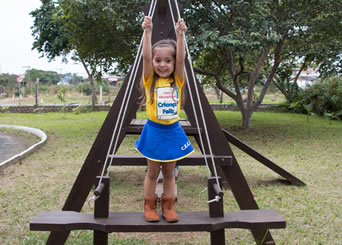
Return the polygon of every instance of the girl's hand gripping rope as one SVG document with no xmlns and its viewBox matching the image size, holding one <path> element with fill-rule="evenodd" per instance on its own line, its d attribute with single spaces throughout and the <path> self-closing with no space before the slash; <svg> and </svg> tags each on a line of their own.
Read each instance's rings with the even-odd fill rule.
<svg viewBox="0 0 342 245">
<path fill-rule="evenodd" d="M 184 19 L 180 18 L 179 18 L 176 25 L 176 30 L 175 30 L 177 35 L 185 35 L 183 34 L 187 31 L 187 27 L 184 21 Z"/>
<path fill-rule="evenodd" d="M 148 16 L 145 16 L 144 20 L 142 24 L 142 29 L 145 31 L 152 31 L 153 25 L 152 21 L 152 17 Z"/>
</svg>

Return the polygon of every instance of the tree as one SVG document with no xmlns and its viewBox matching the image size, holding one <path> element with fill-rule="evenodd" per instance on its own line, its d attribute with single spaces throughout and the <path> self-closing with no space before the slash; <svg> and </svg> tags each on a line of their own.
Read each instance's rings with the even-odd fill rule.
<svg viewBox="0 0 342 245">
<path fill-rule="evenodd" d="M 312 26 L 312 21 L 317 19 L 325 10 L 332 11 L 326 5 L 332 5 L 334 1 L 235 1 L 231 0 L 227 1 L 219 0 L 212 1 L 198 0 L 189 3 L 185 2 L 185 17 L 188 24 L 190 37 L 189 41 L 193 51 L 192 55 L 194 56 L 196 71 L 202 74 L 212 76 L 216 79 L 216 85 L 229 96 L 235 100 L 242 114 L 242 127 L 248 130 L 251 126 L 251 117 L 263 99 L 281 62 L 286 61 L 293 53 L 294 49 L 308 40 L 302 39 L 308 32 L 308 26 Z M 254 89 L 257 82 L 264 73 L 265 77 L 262 90 L 256 100 L 254 97 Z M 223 76 L 228 72 L 231 78 L 234 90 L 222 84 Z M 247 97 L 244 101 L 240 88 L 247 83 Z M 196 63 L 199 58 L 208 60 L 206 64 Z M 311 45 L 315 45 L 315 40 L 310 39 Z M 190 28 L 196 25 L 200 28 Z"/>
<path fill-rule="evenodd" d="M 293 81 L 292 79 L 292 75 L 293 71 L 297 66 L 298 64 L 293 59 L 288 62 L 283 62 L 279 68 L 278 69 L 275 75 L 274 74 L 273 82 L 278 89 L 285 97 L 288 102 L 294 102 L 298 100 L 300 91 L 300 88 L 297 83 L 297 80 L 302 70 L 302 69 L 299 70 L 295 79 Z"/>
<path fill-rule="evenodd" d="M 313 61 L 317 63 L 328 72 L 338 71 L 338 59 L 341 59 L 341 38 L 327 37 L 333 32 L 341 31 L 341 0 L 316 0 L 280 1 L 268 0 L 262 1 L 206 0 L 184 1 L 184 17 L 189 27 L 187 35 L 196 71 L 203 75 L 210 76 L 215 79 L 217 87 L 236 101 L 242 115 L 242 127 L 247 129 L 251 127 L 251 117 L 262 101 L 280 65 L 287 63 L 295 57 L 301 60 Z M 73 58 L 83 63 L 86 68 L 90 78 L 100 79 L 102 72 L 113 70 L 117 73 L 125 73 L 133 62 L 142 32 L 140 24 L 142 19 L 141 5 L 150 1 L 126 0 L 59 0 L 56 5 L 50 0 L 43 0 L 43 6 L 34 13 L 36 21 L 32 30 L 36 35 L 36 48 L 51 57 L 62 56 L 68 53 L 73 53 Z M 255 97 L 254 89 L 257 83 L 261 83 L 263 87 L 259 95 Z M 248 89 L 246 97 L 240 92 L 244 88 Z M 335 43 L 338 48 L 330 49 Z M 334 22 L 338 27 L 333 27 Z M 323 42 L 328 40 L 332 42 Z"/>
<path fill-rule="evenodd" d="M 26 71 L 25 76 L 26 78 L 28 73 L 30 74 L 30 77 L 31 81 L 36 81 L 37 78 L 39 78 L 39 82 L 43 84 L 57 84 L 60 80 L 60 76 L 57 72 L 51 71 L 46 71 L 35 69 L 31 69 Z"/>
<path fill-rule="evenodd" d="M 342 75 L 342 4 L 342 0 L 337 0 L 335 1 L 320 1 L 323 5 L 320 13 L 308 23 L 307 34 L 305 41 L 310 44 L 305 45 L 307 51 L 305 57 L 310 61 L 317 65 L 322 78 Z"/>
<path fill-rule="evenodd" d="M 94 81 L 101 81 L 102 73 L 112 70 L 117 71 L 115 72 L 128 70 L 128 62 L 134 59 L 134 52 L 137 48 L 137 41 L 141 34 L 140 20 L 143 17 L 141 13 L 141 1 L 135 0 L 124 1 L 104 0 L 99 1 L 93 0 L 82 1 L 68 0 L 61 0 L 54 2 L 51 0 L 42 0 L 42 6 L 30 14 L 34 17 L 34 24 L 32 28 L 35 39 L 33 47 L 50 59 L 60 56 L 62 56 L 66 62 L 66 55 L 71 53 L 73 61 L 74 60 L 82 63 L 88 75 L 92 89 L 92 105 L 95 106 L 96 100 Z M 127 62 L 119 62 L 124 59 Z M 116 63 L 118 68 L 113 67 Z"/>
<path fill-rule="evenodd" d="M 16 80 L 17 76 L 18 75 L 12 74 L 8 74 L 2 73 L 4 74 L 0 74 L 0 93 L 7 93 L 7 95 L 11 94 L 17 89 L 19 85 Z"/>
<path fill-rule="evenodd" d="M 275 76 L 273 81 L 290 103 L 299 100 L 299 93 L 300 89 L 298 88 L 297 81 L 302 71 L 310 67 L 318 69 L 321 78 L 342 74 L 342 21 L 342 1 L 319 1 L 325 6 L 321 6 L 322 11 L 318 14 L 307 20 L 305 32 L 304 32 L 297 36 L 297 40 L 293 37 L 291 45 L 287 45 L 285 46 L 288 56 L 286 60 L 283 60 Z M 296 76 L 291 79 L 291 75 L 295 69 L 297 72 Z"/>
<path fill-rule="evenodd" d="M 32 49 L 36 49 L 40 54 L 41 52 L 41 57 L 46 56 L 50 61 L 57 57 L 62 56 L 63 60 L 67 63 L 66 55 L 70 52 L 67 48 L 69 42 L 67 34 L 61 30 L 61 26 L 53 17 L 56 13 L 56 5 L 53 0 L 41 0 L 42 4 L 39 9 L 34 10 L 30 14 L 34 19 L 33 25 L 31 28 L 34 39 Z"/>
</svg>

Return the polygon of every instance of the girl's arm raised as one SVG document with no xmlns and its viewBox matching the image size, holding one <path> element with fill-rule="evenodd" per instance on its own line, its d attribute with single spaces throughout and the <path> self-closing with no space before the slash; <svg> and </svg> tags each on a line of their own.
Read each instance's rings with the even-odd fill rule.
<svg viewBox="0 0 342 245">
<path fill-rule="evenodd" d="M 142 27 L 145 32 L 143 43 L 143 48 L 142 52 L 143 58 L 143 71 L 146 81 L 150 75 L 152 71 L 152 46 L 151 42 L 152 36 L 152 30 L 153 26 L 152 22 L 152 18 L 148 16 L 145 16 L 144 22 L 142 23 Z"/>
<path fill-rule="evenodd" d="M 185 24 L 184 20 L 181 18 L 179 18 L 177 23 L 176 26 L 177 49 L 176 57 L 176 61 L 175 70 L 180 80 L 182 80 L 184 76 L 185 55 L 185 49 L 184 38 L 187 27 Z"/>
</svg>

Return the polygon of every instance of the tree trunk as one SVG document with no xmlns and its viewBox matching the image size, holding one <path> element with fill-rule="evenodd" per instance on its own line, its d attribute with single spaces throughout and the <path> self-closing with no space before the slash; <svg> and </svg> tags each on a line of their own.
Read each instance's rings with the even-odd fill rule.
<svg viewBox="0 0 342 245">
<path fill-rule="evenodd" d="M 251 121 L 252 115 L 254 111 L 250 110 L 241 110 L 242 118 L 242 128 L 246 130 L 250 130 L 252 126 L 252 125 Z"/>
<path fill-rule="evenodd" d="M 84 59 L 80 58 L 82 59 L 80 59 L 88 75 L 88 76 L 90 83 L 91 88 L 92 102 L 92 109 L 94 112 L 96 108 L 95 105 L 97 104 L 97 100 L 95 86 L 93 76 L 94 78 L 94 72 L 90 73 L 90 71 L 89 71 L 87 66 L 84 60 Z"/>
<path fill-rule="evenodd" d="M 97 99 L 95 85 L 92 77 L 90 80 L 91 89 L 92 97 L 92 110 L 95 111 L 97 102 Z"/>
<path fill-rule="evenodd" d="M 220 99 L 220 92 L 221 92 L 219 88 L 216 86 L 214 88 L 216 94 L 216 98 L 219 99 Z"/>
<path fill-rule="evenodd" d="M 221 90 L 216 86 L 214 88 L 216 95 L 217 99 L 219 99 L 219 103 L 223 103 L 223 91 Z"/>
</svg>

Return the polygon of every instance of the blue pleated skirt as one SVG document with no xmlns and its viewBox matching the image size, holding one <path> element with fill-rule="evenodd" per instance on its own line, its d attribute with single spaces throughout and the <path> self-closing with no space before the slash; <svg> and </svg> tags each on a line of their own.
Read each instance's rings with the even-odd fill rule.
<svg viewBox="0 0 342 245">
<path fill-rule="evenodd" d="M 194 152 L 194 150 L 191 144 L 184 131 L 178 122 L 174 123 L 170 125 L 166 125 L 157 123 L 150 120 L 147 120 L 139 139 L 135 142 L 135 149 L 145 157 L 151 160 L 161 162 L 167 162 L 176 161 L 184 158 Z"/>
</svg>

